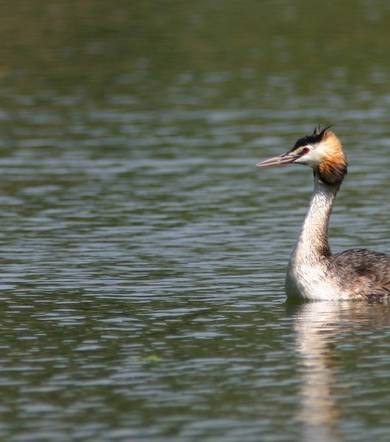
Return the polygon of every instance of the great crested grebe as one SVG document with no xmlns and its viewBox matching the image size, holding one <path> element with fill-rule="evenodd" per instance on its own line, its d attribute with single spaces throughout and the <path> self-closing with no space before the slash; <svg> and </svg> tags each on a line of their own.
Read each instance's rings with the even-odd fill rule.
<svg viewBox="0 0 390 442">
<path fill-rule="evenodd" d="M 347 172 L 347 161 L 342 149 L 341 143 L 337 136 L 328 127 L 323 129 L 317 127 L 312 134 L 299 139 L 291 150 L 284 154 L 259 162 L 256 166 L 263 167 L 291 164 L 301 164 L 310 166 L 313 170 L 314 180 L 314 190 L 309 209 L 296 245 L 290 259 L 286 281 L 286 290 L 288 298 L 294 298 L 308 300 L 342 300 L 347 299 L 377 301 L 382 300 L 390 301 L 390 255 L 362 249 L 351 249 L 332 256 L 328 242 L 328 225 L 334 199 Z"/>
</svg>

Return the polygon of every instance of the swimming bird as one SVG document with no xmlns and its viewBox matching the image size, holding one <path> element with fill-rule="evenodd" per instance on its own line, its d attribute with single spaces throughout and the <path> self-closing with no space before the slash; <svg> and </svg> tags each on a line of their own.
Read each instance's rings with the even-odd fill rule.
<svg viewBox="0 0 390 442">
<path fill-rule="evenodd" d="M 303 300 L 347 300 L 390 301 L 390 255 L 364 249 L 352 249 L 332 255 L 328 240 L 328 225 L 334 200 L 347 172 L 347 160 L 340 141 L 336 134 L 327 127 L 322 129 L 319 125 L 313 133 L 298 139 L 292 149 L 286 153 L 261 162 L 256 165 L 262 167 L 296 164 L 307 165 L 313 169 L 314 183 L 314 189 L 309 208 L 296 244 L 289 262 L 286 280 L 286 290 L 288 298 Z"/>
</svg>

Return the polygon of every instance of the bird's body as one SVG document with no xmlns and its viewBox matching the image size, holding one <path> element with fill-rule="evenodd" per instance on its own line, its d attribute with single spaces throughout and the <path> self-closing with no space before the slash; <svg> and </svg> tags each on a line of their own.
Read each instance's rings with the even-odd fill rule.
<svg viewBox="0 0 390 442">
<path fill-rule="evenodd" d="M 290 259 L 286 281 L 287 297 L 292 298 L 310 300 L 366 300 L 371 301 L 390 300 L 390 255 L 371 251 L 364 249 L 354 249 L 345 251 L 339 254 L 332 255 L 328 241 L 328 224 L 334 200 L 347 170 L 347 163 L 340 141 L 332 131 L 316 129 L 313 134 L 298 140 L 293 149 L 287 153 L 257 164 L 261 167 L 292 163 L 305 164 L 313 167 L 314 177 L 314 190 L 309 209 L 296 245 Z"/>
</svg>

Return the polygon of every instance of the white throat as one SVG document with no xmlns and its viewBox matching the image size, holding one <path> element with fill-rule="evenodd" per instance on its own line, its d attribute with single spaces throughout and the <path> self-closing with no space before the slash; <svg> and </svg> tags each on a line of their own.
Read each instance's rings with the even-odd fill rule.
<svg viewBox="0 0 390 442">
<path fill-rule="evenodd" d="M 328 225 L 334 199 L 339 187 L 338 185 L 331 185 L 323 183 L 315 173 L 314 180 L 314 190 L 309 209 L 306 217 L 296 245 L 294 249 L 290 260 L 286 284 L 287 293 L 289 297 L 302 297 L 306 299 L 321 299 L 329 294 L 329 289 L 325 275 L 329 256 L 331 254 L 328 240 Z"/>
<path fill-rule="evenodd" d="M 296 258 L 300 259 L 304 258 L 316 261 L 320 258 L 330 256 L 330 250 L 328 242 L 328 225 L 334 200 L 339 186 L 332 186 L 325 184 L 316 176 L 314 178 L 314 189 L 309 209 L 305 218 L 303 226 L 299 236 L 298 241 L 293 253 Z"/>
</svg>

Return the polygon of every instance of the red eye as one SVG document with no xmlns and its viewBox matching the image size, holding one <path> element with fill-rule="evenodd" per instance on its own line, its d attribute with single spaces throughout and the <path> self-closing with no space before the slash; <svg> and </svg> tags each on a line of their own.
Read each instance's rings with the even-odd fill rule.
<svg viewBox="0 0 390 442">
<path fill-rule="evenodd" d="M 301 151 L 301 155 L 305 155 L 306 154 L 311 150 L 307 147 L 303 148 Z"/>
</svg>

